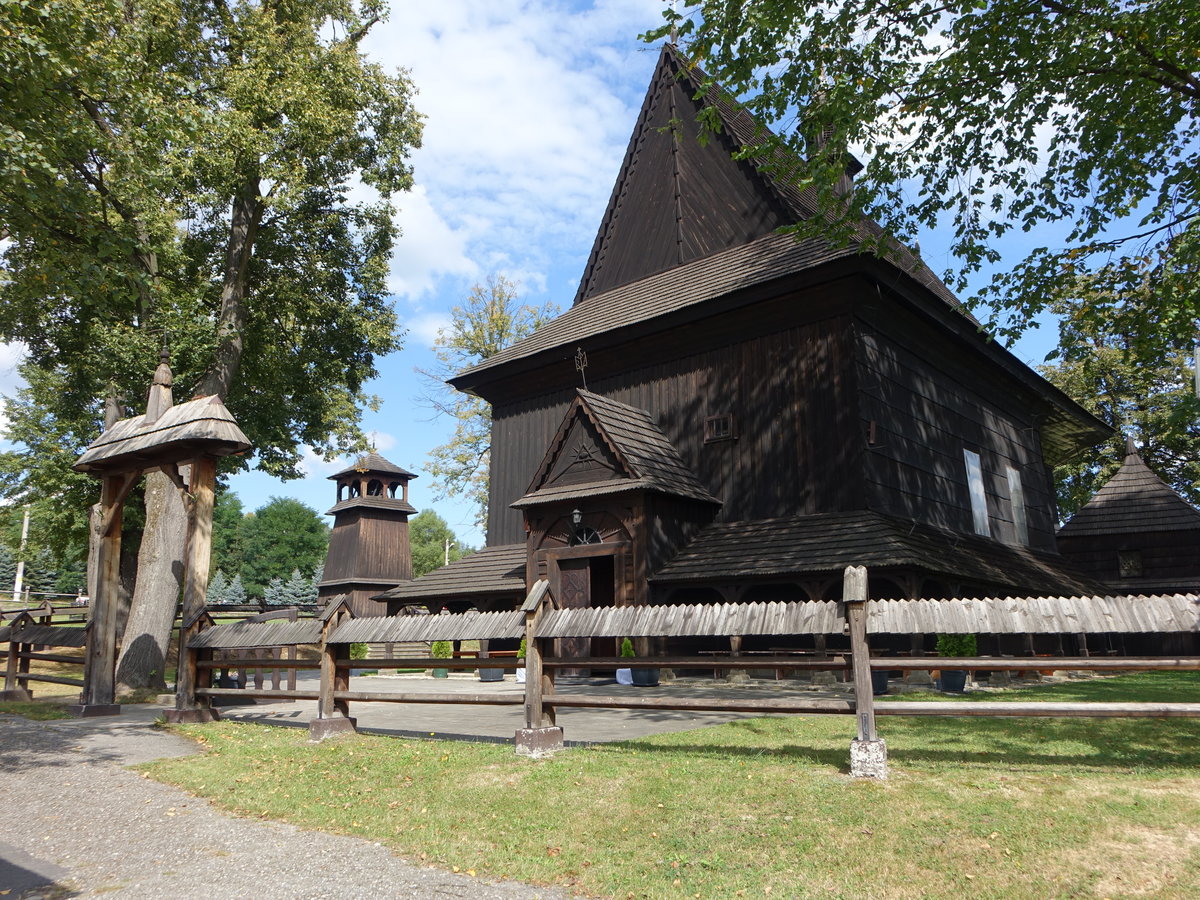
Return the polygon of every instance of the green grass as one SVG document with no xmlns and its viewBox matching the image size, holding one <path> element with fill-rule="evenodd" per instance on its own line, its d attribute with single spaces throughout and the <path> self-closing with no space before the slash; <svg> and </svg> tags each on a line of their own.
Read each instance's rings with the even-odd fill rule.
<svg viewBox="0 0 1200 900">
<path fill-rule="evenodd" d="M 313 745 L 301 731 L 224 723 L 181 729 L 204 743 L 205 755 L 160 762 L 141 768 L 243 815 L 277 819 L 383 842 L 401 854 L 484 875 L 563 885 L 582 893 L 619 897 L 976 898 L 1200 897 L 1200 723 L 1192 720 L 976 719 L 882 718 L 879 728 L 888 745 L 892 777 L 884 783 L 857 781 L 846 776 L 851 717 L 792 716 L 753 719 L 642 740 L 573 750 L 536 762 L 516 757 L 509 746 L 355 736 Z M 1039 699 L 1200 701 L 1200 677 L 1173 673 L 1076 682 L 1031 690 Z"/>
<path fill-rule="evenodd" d="M 40 721 L 72 718 L 64 703 L 41 700 L 33 701 L 0 701 L 0 714 L 9 714 Z"/>
</svg>

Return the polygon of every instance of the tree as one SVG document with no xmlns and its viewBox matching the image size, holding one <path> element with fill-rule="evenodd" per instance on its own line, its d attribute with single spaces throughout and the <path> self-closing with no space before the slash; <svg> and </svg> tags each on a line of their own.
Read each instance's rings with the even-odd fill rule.
<svg viewBox="0 0 1200 900">
<path fill-rule="evenodd" d="M 0 234 L 7 236 L 0 287 L 0 338 L 28 343 L 27 380 L 37 368 L 55 383 L 43 395 L 48 416 L 67 420 L 74 445 L 85 444 L 98 433 L 97 397 L 137 405 L 158 347 L 169 342 L 178 383 L 224 399 L 256 446 L 258 467 L 292 477 L 307 444 L 326 454 L 361 447 L 358 419 L 376 356 L 399 347 L 394 313 L 386 299 L 387 261 L 396 230 L 388 197 L 411 186 L 408 151 L 419 144 L 421 124 L 411 105 L 412 87 L 404 74 L 390 75 L 364 60 L 358 44 L 385 12 L 377 0 L 267 0 L 215 4 L 190 0 L 36 0 L 0 6 L 0 77 L 6 101 L 0 111 Z M 158 474 L 147 476 L 145 529 L 130 631 L 149 637 L 123 646 L 117 680 L 132 686 L 150 685 L 147 672 L 159 672 L 177 595 L 185 510 L 176 491 Z M 8 495 L 22 496 L 40 468 L 62 475 L 71 458 L 25 454 L 23 471 Z M 351 187 L 378 198 L 353 203 Z"/>
<path fill-rule="evenodd" d="M 268 606 L 284 606 L 288 605 L 288 601 L 284 584 L 281 578 L 277 576 L 272 578 L 263 590 L 263 603 Z"/>
<path fill-rule="evenodd" d="M 910 240 L 919 228 L 953 228 L 952 250 L 962 268 L 948 277 L 961 290 L 969 274 L 1001 261 L 995 243 L 1009 232 L 1051 225 L 1065 236 L 1049 241 L 1034 233 L 1033 250 L 977 296 L 1000 310 L 991 326 L 1010 337 L 1023 331 L 1038 313 L 1066 300 L 1097 323 L 1106 315 L 1104 305 L 1091 305 L 1085 288 L 1094 274 L 1104 267 L 1116 293 L 1129 292 L 1153 272 L 1159 288 L 1146 296 L 1128 336 L 1135 356 L 1148 356 L 1193 337 L 1200 317 L 1200 288 L 1195 277 L 1200 256 L 1200 89 L 1200 7 L 1190 0 L 962 0 L 948 2 L 841 0 L 819 3 L 777 3 L 764 0 L 689 0 L 651 39 L 676 28 L 690 55 L 762 120 L 780 128 L 779 139 L 765 137 L 754 155 L 772 160 L 797 187 L 813 189 L 821 214 L 795 228 L 796 234 L 845 241 L 861 239 L 867 249 L 889 253 L 893 237 Z M 851 149 L 865 156 L 865 168 L 848 196 L 837 187 Z M 884 236 L 862 238 L 860 222 L 868 214 L 885 227 Z M 780 143 L 793 152 L 772 157 L 770 149 Z"/>
<path fill-rule="evenodd" d="M 432 509 L 427 509 L 414 516 L 409 522 L 409 536 L 412 555 L 413 576 L 418 577 L 442 566 L 446 561 L 446 548 L 449 541 L 449 561 L 456 561 L 473 552 L 472 548 L 464 546 L 442 517 Z"/>
<path fill-rule="evenodd" d="M 206 596 L 206 603 L 209 605 L 215 605 L 228 603 L 229 587 L 229 583 L 224 571 L 218 568 L 210 580 Z"/>
<path fill-rule="evenodd" d="M 1200 400 L 1194 393 L 1193 374 L 1186 362 L 1186 347 L 1166 348 L 1152 357 L 1133 357 L 1133 341 L 1127 329 L 1143 295 L 1156 289 L 1149 281 L 1136 292 L 1116 298 L 1108 295 L 1107 279 L 1101 273 L 1092 285 L 1093 303 L 1111 306 L 1114 315 L 1103 324 L 1075 309 L 1059 308 L 1062 318 L 1060 329 L 1061 358 L 1053 365 L 1040 366 L 1041 373 L 1059 388 L 1118 429 L 1118 434 L 1105 444 L 1088 450 L 1081 458 L 1056 469 L 1059 515 L 1064 520 L 1083 505 L 1119 468 L 1125 456 L 1125 437 L 1132 438 L 1145 462 L 1188 501 L 1200 506 Z"/>
<path fill-rule="evenodd" d="M 211 569 L 224 569 L 229 576 L 240 573 L 244 558 L 243 537 L 243 530 L 245 515 L 242 503 L 236 494 L 228 490 L 224 490 L 217 494 L 214 506 Z"/>
<path fill-rule="evenodd" d="M 486 285 L 474 284 L 463 304 L 452 307 L 450 327 L 440 330 L 434 345 L 438 366 L 433 371 L 417 370 L 437 387 L 425 395 L 423 401 L 440 415 L 450 416 L 455 421 L 455 431 L 450 441 L 429 451 L 429 466 L 437 496 L 464 495 L 476 505 L 478 525 L 486 523 L 491 433 L 491 406 L 480 398 L 454 391 L 445 384 L 445 380 L 495 354 L 536 330 L 556 315 L 559 309 L 550 302 L 538 308 L 520 303 L 516 284 L 499 274 L 487 278 Z"/>
<path fill-rule="evenodd" d="M 245 588 L 242 582 L 241 575 L 237 573 L 230 583 L 226 594 L 228 603 L 236 603 L 241 604 L 247 602 L 247 596 Z"/>
<path fill-rule="evenodd" d="M 247 592 L 252 595 L 260 595 L 273 577 L 281 577 L 295 569 L 310 571 L 323 561 L 328 550 L 329 530 L 321 516 L 312 508 L 295 499 L 274 497 L 244 521 L 245 558 L 242 573 Z"/>
</svg>

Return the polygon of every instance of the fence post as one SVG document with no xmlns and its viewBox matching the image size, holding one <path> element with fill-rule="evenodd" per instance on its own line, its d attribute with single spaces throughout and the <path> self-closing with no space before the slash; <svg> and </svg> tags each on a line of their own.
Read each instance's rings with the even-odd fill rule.
<svg viewBox="0 0 1200 900">
<path fill-rule="evenodd" d="M 857 732 L 857 738 L 850 743 L 851 776 L 883 779 L 887 778 L 886 745 L 876 733 L 869 649 L 866 636 L 866 605 L 868 597 L 868 581 L 867 568 L 860 566 L 848 566 L 844 574 L 843 599 L 851 646 Z"/>
<path fill-rule="evenodd" d="M 556 725 L 556 714 L 554 709 L 545 705 L 545 697 L 553 695 L 555 688 L 554 672 L 544 670 L 542 663 L 546 641 L 538 636 L 538 626 L 549 597 L 547 591 L 531 609 L 527 608 L 525 618 L 526 668 L 525 701 L 526 727 L 517 731 L 515 737 L 516 754 L 536 758 L 551 754 L 563 748 L 563 730 Z"/>
<path fill-rule="evenodd" d="M 349 701 L 335 699 L 334 691 L 348 689 L 349 653 L 348 645 L 330 643 L 328 639 L 347 616 L 346 599 L 344 595 L 335 606 L 332 601 L 325 612 L 320 645 L 320 686 L 318 704 L 318 717 L 309 722 L 310 741 L 321 741 L 334 735 L 356 731 L 357 720 L 349 715 Z"/>
</svg>

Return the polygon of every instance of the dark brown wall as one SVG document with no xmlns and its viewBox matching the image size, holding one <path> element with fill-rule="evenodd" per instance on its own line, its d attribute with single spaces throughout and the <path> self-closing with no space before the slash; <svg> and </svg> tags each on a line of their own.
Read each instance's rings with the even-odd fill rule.
<svg viewBox="0 0 1200 900">
<path fill-rule="evenodd" d="M 639 353 L 611 351 L 603 359 L 624 360 L 625 372 L 604 378 L 601 366 L 588 367 L 589 389 L 650 412 L 701 481 L 724 505 L 717 518 L 727 521 L 862 507 L 863 491 L 856 473 L 861 446 L 853 404 L 853 345 L 848 314 L 804 322 L 811 310 L 804 294 L 795 294 L 747 311 L 727 314 L 705 325 L 704 332 L 724 335 L 724 345 L 659 361 L 672 353 L 668 339 L 638 347 Z M 507 505 L 524 494 L 574 395 L 577 374 L 555 391 L 523 401 L 494 406 L 489 545 L 525 540 L 521 515 Z M 739 435 L 735 441 L 703 443 L 705 416 L 733 413 Z M 688 330 L 669 339 L 686 343 Z"/>
<path fill-rule="evenodd" d="M 870 508 L 972 534 L 973 528 L 963 449 L 975 450 L 981 456 L 992 537 L 1007 543 L 1017 544 L 1005 467 L 1010 464 L 1019 470 L 1025 495 L 1030 546 L 1053 551 L 1054 501 L 1029 398 L 1022 398 L 1011 382 L 901 308 L 885 294 L 864 308 L 857 323 L 860 434 L 875 437 L 867 452 L 865 469 Z"/>
<path fill-rule="evenodd" d="M 1145 532 L 1120 535 L 1099 535 L 1063 536 L 1058 539 L 1059 551 L 1079 568 L 1118 591 L 1140 593 L 1144 591 L 1161 592 L 1200 592 L 1200 534 L 1195 531 Z M 1141 577 L 1120 577 L 1118 551 L 1133 550 L 1141 554 L 1143 572 Z"/>
<path fill-rule="evenodd" d="M 407 515 L 363 508 L 345 510 L 336 514 L 325 565 L 323 581 L 331 581 L 337 579 L 390 579 L 396 583 L 413 578 Z"/>
</svg>

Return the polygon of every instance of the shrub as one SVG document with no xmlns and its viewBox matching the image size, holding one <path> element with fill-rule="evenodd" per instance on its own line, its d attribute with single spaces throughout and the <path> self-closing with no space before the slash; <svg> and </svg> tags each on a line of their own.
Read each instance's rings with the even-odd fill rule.
<svg viewBox="0 0 1200 900">
<path fill-rule="evenodd" d="M 972 657 L 977 655 L 977 643 L 975 634 L 942 634 L 937 637 L 936 651 L 937 655 L 943 657 Z"/>
<path fill-rule="evenodd" d="M 622 640 L 620 651 L 620 656 L 623 658 L 628 658 L 635 657 L 636 655 L 631 639 L 627 637 Z"/>
<path fill-rule="evenodd" d="M 368 658 L 369 649 L 367 643 L 356 642 L 350 644 L 350 658 L 353 660 L 361 660 Z"/>
<path fill-rule="evenodd" d="M 452 658 L 453 654 L 453 646 L 451 641 L 440 640 L 432 642 L 431 651 L 432 658 L 445 659 Z"/>
</svg>

